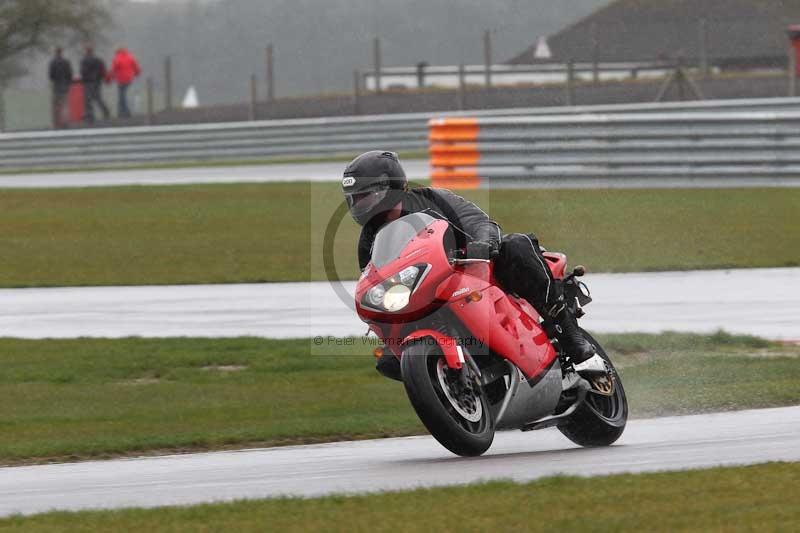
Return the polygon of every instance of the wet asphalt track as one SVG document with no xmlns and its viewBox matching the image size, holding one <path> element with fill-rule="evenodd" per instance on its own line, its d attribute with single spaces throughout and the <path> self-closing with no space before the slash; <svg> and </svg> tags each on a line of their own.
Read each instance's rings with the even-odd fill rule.
<svg viewBox="0 0 800 533">
<path fill-rule="evenodd" d="M 0 516 L 16 513 L 30 514 L 54 509 L 73 510 L 93 508 L 149 507 L 287 495 L 310 496 L 460 484 L 502 478 L 524 481 L 557 474 L 588 476 L 628 472 L 647 472 L 800 460 L 800 407 L 781 408 L 631 421 L 619 442 L 608 448 L 580 449 L 553 429 L 529 433 L 507 432 L 498 434 L 491 449 L 483 457 L 467 459 L 453 456 L 430 437 L 416 437 L 276 448 L 0 469 Z"/>
<path fill-rule="evenodd" d="M 114 170 L 37 173 L 0 175 L 0 188 L 36 188 L 81 187 L 136 185 L 172 185 L 214 183 L 245 183 L 303 181 L 336 181 L 340 179 L 346 162 L 324 162 L 318 163 L 224 166 L 214 167 L 195 167 L 166 169 Z M 411 180 L 428 179 L 429 174 L 428 160 L 404 160 L 404 167 Z"/>
<path fill-rule="evenodd" d="M 324 162 L 320 163 L 307 163 L 178 168 L 170 169 L 148 169 L 132 170 L 120 169 L 89 171 L 32 173 L 0 175 L 0 188 L 27 188 L 94 187 L 140 185 L 176 185 L 214 183 L 247 183 L 305 181 L 319 182 L 340 180 L 345 162 Z M 560 177 L 556 174 L 551 177 L 542 177 L 503 185 L 516 187 L 548 189 L 676 188 L 799 187 L 800 178 L 794 177 L 769 178 L 723 177 L 661 177 L 657 178 L 633 177 L 598 178 L 594 177 Z M 427 159 L 403 160 L 406 172 L 411 180 L 427 180 L 431 174 Z M 542 166 L 541 171 L 546 174 L 546 168 Z"/>
<path fill-rule="evenodd" d="M 301 283 L 30 289 L 0 289 L 0 336 L 31 338 L 122 337 L 130 336 L 161 337 L 189 336 L 208 337 L 252 336 L 282 338 L 361 335 L 367 330 L 349 307 L 338 298 L 328 283 Z M 785 268 L 621 274 L 589 274 L 584 278 L 596 300 L 586 308 L 588 314 L 582 321 L 583 326 L 594 332 L 659 332 L 665 330 L 711 332 L 721 328 L 732 333 L 751 334 L 774 339 L 800 340 L 800 268 Z M 352 292 L 353 283 L 349 282 L 343 287 Z"/>
</svg>

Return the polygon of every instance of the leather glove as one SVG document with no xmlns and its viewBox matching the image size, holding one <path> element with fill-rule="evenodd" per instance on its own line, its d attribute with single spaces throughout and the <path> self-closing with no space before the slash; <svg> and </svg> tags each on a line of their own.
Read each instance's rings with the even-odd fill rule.
<svg viewBox="0 0 800 533">
<path fill-rule="evenodd" d="M 485 241 L 475 241 L 467 243 L 466 254 L 466 259 L 478 259 L 489 260 L 496 256 L 498 251 L 494 243 Z"/>
</svg>

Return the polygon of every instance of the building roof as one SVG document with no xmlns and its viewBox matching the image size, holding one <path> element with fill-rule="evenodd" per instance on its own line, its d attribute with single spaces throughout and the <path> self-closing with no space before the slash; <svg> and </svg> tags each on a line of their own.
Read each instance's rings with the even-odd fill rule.
<svg viewBox="0 0 800 533">
<path fill-rule="evenodd" d="M 592 62 L 594 58 L 593 42 L 596 38 L 597 60 L 603 62 L 626 61 L 647 61 L 683 57 L 690 62 L 700 57 L 701 43 L 701 24 L 705 25 L 708 57 L 714 64 L 735 60 L 754 63 L 782 61 L 786 56 L 788 46 L 787 27 L 792 24 L 800 24 L 800 0 L 617 0 L 547 39 L 554 61 Z M 539 62 L 535 58 L 536 42 L 529 48 L 507 62 L 511 64 L 527 64 Z"/>
</svg>

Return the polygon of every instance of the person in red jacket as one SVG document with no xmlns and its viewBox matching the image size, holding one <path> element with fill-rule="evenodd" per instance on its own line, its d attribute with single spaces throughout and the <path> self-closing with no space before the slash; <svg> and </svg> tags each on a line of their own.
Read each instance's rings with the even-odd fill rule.
<svg viewBox="0 0 800 533">
<path fill-rule="evenodd" d="M 140 75 L 141 71 L 139 64 L 134 55 L 125 48 L 122 47 L 117 50 L 113 59 L 111 68 L 108 74 L 109 81 L 116 80 L 119 89 L 118 104 L 118 116 L 121 118 L 127 118 L 131 116 L 130 109 L 127 102 L 127 91 L 132 82 Z"/>
</svg>

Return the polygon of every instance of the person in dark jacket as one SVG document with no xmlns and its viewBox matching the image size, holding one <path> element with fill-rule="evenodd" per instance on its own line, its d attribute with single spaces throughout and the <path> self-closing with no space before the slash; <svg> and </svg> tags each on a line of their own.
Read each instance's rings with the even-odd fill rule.
<svg viewBox="0 0 800 533">
<path fill-rule="evenodd" d="M 108 119 L 110 115 L 109 110 L 102 97 L 102 84 L 106 78 L 107 74 L 105 63 L 95 55 L 92 45 L 85 48 L 85 54 L 81 62 L 80 69 L 84 93 L 84 120 L 89 124 L 93 124 L 95 119 L 94 110 L 95 102 L 102 112 L 104 118 Z"/>
<path fill-rule="evenodd" d="M 73 79 L 73 73 L 71 65 L 69 61 L 63 57 L 63 49 L 59 47 L 55 49 L 55 54 L 49 64 L 48 74 L 52 90 L 52 119 L 53 127 L 57 129 L 66 127 L 66 117 L 65 119 L 66 105 L 70 89 Z"/>
<path fill-rule="evenodd" d="M 455 229 L 457 244 L 465 249 L 468 258 L 493 259 L 495 276 L 505 289 L 526 299 L 540 315 L 555 324 L 556 337 L 578 372 L 605 372 L 605 364 L 593 345 L 587 341 L 580 331 L 575 317 L 567 308 L 561 281 L 555 280 L 544 258 L 537 238 L 532 234 L 502 234 L 499 225 L 475 204 L 448 190 L 427 187 L 409 188 L 407 179 L 396 154 L 392 152 L 370 151 L 355 158 L 345 169 L 342 183 L 344 196 L 352 217 L 362 228 L 358 246 L 359 267 L 363 270 L 369 262 L 373 243 L 378 230 L 386 223 L 408 214 L 425 211 L 434 216 L 448 220 Z"/>
</svg>

